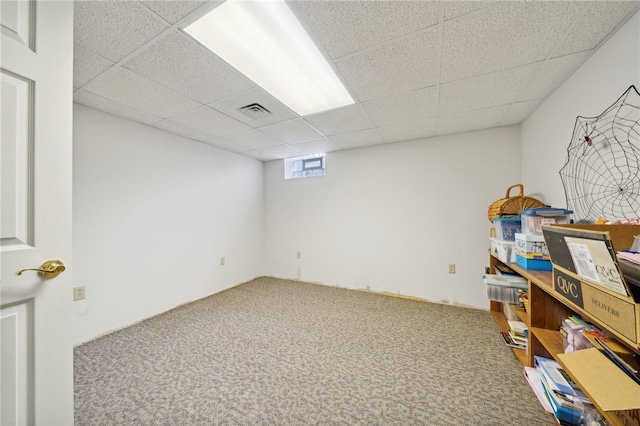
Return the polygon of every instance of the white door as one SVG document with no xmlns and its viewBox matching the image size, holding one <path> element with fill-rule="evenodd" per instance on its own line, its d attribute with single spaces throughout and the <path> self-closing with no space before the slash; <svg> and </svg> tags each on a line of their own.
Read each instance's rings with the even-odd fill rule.
<svg viewBox="0 0 640 426">
<path fill-rule="evenodd" d="M 71 332 L 72 308 L 71 255 L 72 120 L 73 3 L 68 1 L 0 0 L 1 41 L 0 52 L 1 90 L 0 211 L 0 303 L 1 307 L 0 372 L 1 425 L 41 425 L 64 426 L 73 424 L 73 367 Z M 37 268 L 47 260 L 61 260 L 68 269 L 55 278 L 45 279 L 34 271 L 27 271 L 17 277 L 16 271 L 26 268 Z"/>
</svg>

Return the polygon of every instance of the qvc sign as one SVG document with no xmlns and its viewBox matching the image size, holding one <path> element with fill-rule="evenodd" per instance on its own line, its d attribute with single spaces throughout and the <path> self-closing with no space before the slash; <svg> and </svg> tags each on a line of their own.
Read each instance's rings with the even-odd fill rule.
<svg viewBox="0 0 640 426">
<path fill-rule="evenodd" d="M 581 284 L 579 280 L 554 268 L 554 290 L 567 299 L 582 308 L 584 307 L 583 303 L 582 290 Z"/>
</svg>

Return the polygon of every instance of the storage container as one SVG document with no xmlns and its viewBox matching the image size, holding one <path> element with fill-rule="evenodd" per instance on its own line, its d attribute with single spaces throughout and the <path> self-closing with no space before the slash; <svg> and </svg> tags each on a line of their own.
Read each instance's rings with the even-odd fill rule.
<svg viewBox="0 0 640 426">
<path fill-rule="evenodd" d="M 502 262 L 508 263 L 511 262 L 515 262 L 515 258 L 516 254 L 515 249 L 515 241 L 506 241 L 495 238 L 490 238 L 491 254 Z"/>
<path fill-rule="evenodd" d="M 529 270 L 552 271 L 552 265 L 550 260 L 544 260 L 528 259 L 520 255 L 516 254 L 516 264 L 524 269 Z"/>
<path fill-rule="evenodd" d="M 505 303 L 514 304 L 518 303 L 519 295 L 518 289 L 516 288 L 491 285 L 485 284 L 486 288 L 487 294 L 488 299 Z"/>
<path fill-rule="evenodd" d="M 521 232 L 521 218 L 494 218 L 493 220 L 495 231 L 495 237 L 501 240 L 508 241 L 515 241 L 515 234 Z"/>
<path fill-rule="evenodd" d="M 543 235 L 531 234 L 515 233 L 515 246 L 516 254 L 528 259 L 545 260 L 550 260 L 546 244 Z"/>
<path fill-rule="evenodd" d="M 526 234 L 533 234 L 542 235 L 541 225 L 562 224 L 570 224 L 570 216 L 573 212 L 569 210 L 556 208 L 537 208 L 537 209 L 520 210 L 521 218 L 521 233 Z"/>
</svg>

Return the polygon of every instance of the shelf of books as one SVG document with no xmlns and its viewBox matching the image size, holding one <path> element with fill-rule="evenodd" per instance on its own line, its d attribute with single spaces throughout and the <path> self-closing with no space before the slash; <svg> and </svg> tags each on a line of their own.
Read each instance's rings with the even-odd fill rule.
<svg viewBox="0 0 640 426">
<path fill-rule="evenodd" d="M 525 325 L 528 329 L 525 349 L 513 348 L 515 356 L 525 367 L 525 375 L 546 410 L 554 414 L 561 424 L 577 425 L 587 417 L 590 425 L 640 425 L 640 386 L 628 377 L 620 367 L 602 354 L 607 345 L 616 348 L 617 353 L 628 351 L 630 356 L 640 357 L 638 348 L 620 343 L 611 335 L 605 345 L 594 342 L 594 347 L 587 349 L 576 348 L 567 353 L 567 324 L 572 325 L 570 319 L 582 318 L 610 334 L 606 324 L 592 320 L 588 313 L 561 299 L 555 294 L 552 284 L 552 272 L 525 270 L 512 263 L 503 263 L 491 255 L 489 273 L 494 275 L 497 265 L 510 268 L 528 283 L 528 308 L 526 312 L 521 309 L 514 310 L 515 318 L 506 309 L 510 303 L 492 300 L 490 307 L 491 313 L 501 331 L 506 344 L 509 336 L 515 332 L 512 323 L 517 322 Z M 552 366 L 564 378 L 544 376 L 539 366 L 541 362 Z M 573 392 L 567 393 L 558 389 L 568 383 L 575 387 Z"/>
<path fill-rule="evenodd" d="M 502 311 L 492 311 L 491 313 L 500 330 L 503 335 L 503 339 L 506 339 L 505 344 L 512 347 L 514 354 L 521 364 L 526 365 L 527 359 L 527 353 L 526 346 L 522 347 L 522 345 L 516 345 L 510 340 L 508 335 L 510 330 L 510 326 L 506 317 Z"/>
</svg>

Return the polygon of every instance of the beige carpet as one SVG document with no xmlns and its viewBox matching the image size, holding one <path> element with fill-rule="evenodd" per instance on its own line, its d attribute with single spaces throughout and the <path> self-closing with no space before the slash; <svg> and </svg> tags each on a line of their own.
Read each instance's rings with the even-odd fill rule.
<svg viewBox="0 0 640 426">
<path fill-rule="evenodd" d="M 269 278 L 260 278 L 79 346 L 75 350 L 75 425 L 520 425 L 554 425 L 553 417 L 544 412 L 522 375 L 522 368 L 509 348 L 502 344 L 497 327 L 488 312 L 397 298 L 375 294 Z"/>
</svg>

